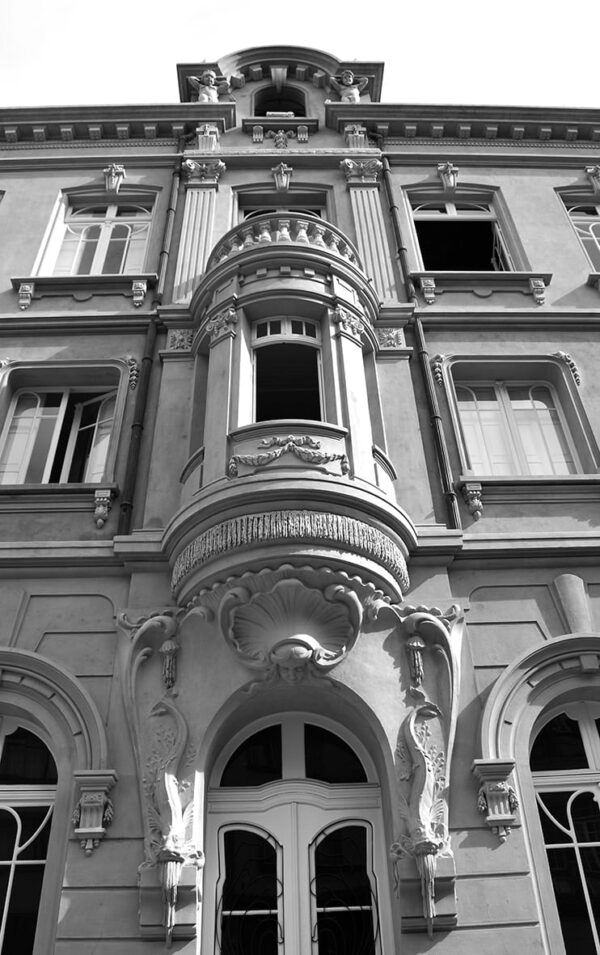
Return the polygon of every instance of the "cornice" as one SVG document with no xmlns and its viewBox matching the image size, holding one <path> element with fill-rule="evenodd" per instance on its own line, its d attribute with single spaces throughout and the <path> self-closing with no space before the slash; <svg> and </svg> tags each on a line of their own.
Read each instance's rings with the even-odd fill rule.
<svg viewBox="0 0 600 955">
<path fill-rule="evenodd" d="M 551 327 L 561 327 L 570 332 L 577 327 L 586 328 L 600 326 L 600 295 L 597 309 L 582 309 L 564 308 L 549 306 L 542 310 L 534 306 L 512 309 L 492 308 L 488 310 L 469 307 L 468 314 L 464 306 L 454 310 L 447 308 L 434 312 L 431 306 L 415 309 L 415 315 L 419 317 L 425 328 L 464 328 L 492 330 L 496 331 L 507 327 L 527 329 L 547 329 Z"/>
<path fill-rule="evenodd" d="M 63 144 L 78 141 L 96 143 L 109 140 L 125 142 L 131 139 L 143 141 L 152 144 L 159 140 L 170 140 L 193 135 L 199 124 L 209 122 L 217 126 L 222 133 L 236 125 L 236 103 L 206 104 L 93 106 L 87 107 L 60 107 L 0 109 L 0 142 L 10 144 L 59 143 Z"/>
<path fill-rule="evenodd" d="M 499 140 L 517 141 L 530 140 L 542 142 L 559 141 L 570 144 L 583 141 L 594 143 L 600 141 L 600 111 L 595 109 L 567 109 L 528 107 L 506 107 L 385 104 L 362 102 L 356 104 L 330 103 L 325 106 L 326 126 L 340 133 L 347 123 L 360 123 L 367 127 L 368 133 L 381 137 L 399 137 L 407 141 L 444 142 L 449 139 L 465 143 L 471 139 L 483 140 L 488 146 Z"/>
</svg>

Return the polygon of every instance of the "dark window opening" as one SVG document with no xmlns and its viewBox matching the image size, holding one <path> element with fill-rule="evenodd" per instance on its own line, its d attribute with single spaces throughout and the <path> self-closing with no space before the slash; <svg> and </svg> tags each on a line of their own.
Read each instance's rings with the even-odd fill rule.
<svg viewBox="0 0 600 955">
<path fill-rule="evenodd" d="M 510 267 L 501 243 L 496 223 L 489 221 L 456 221 L 417 221 L 415 225 L 424 268 L 433 271 L 508 271 Z"/>
<path fill-rule="evenodd" d="M 375 905 L 367 870 L 367 855 L 366 830 L 360 826 L 347 826 L 330 833 L 317 847 L 315 853 L 315 880 L 313 889 L 316 903 L 316 924 L 313 928 L 313 937 L 318 938 L 318 955 L 375 955 L 376 928 L 373 916 Z"/>
<path fill-rule="evenodd" d="M 569 718 L 566 714 L 562 713 L 544 726 L 537 736 L 531 749 L 530 764 L 532 771 L 557 771 L 571 769 L 583 769 L 589 767 L 578 722 Z"/>
<path fill-rule="evenodd" d="M 241 744 L 235 751 L 229 760 L 223 772 L 221 779 L 221 786 L 259 786 L 280 779 L 282 775 L 282 748 L 281 725 L 274 725 L 255 733 Z"/>
<path fill-rule="evenodd" d="M 267 87 L 257 93 L 255 98 L 254 111 L 254 116 L 264 116 L 272 112 L 292 112 L 296 118 L 306 116 L 305 96 L 301 91 L 289 86 L 283 85 L 279 91 L 275 86 Z"/>
<path fill-rule="evenodd" d="M 225 955 L 277 955 L 281 930 L 278 917 L 278 903 L 281 892 L 281 885 L 277 877 L 277 851 L 262 837 L 252 832 L 243 830 L 234 830 L 224 833 L 225 865 L 226 876 L 222 899 L 220 952 Z"/>
<path fill-rule="evenodd" d="M 304 730 L 305 738 L 305 764 L 307 777 L 332 784 L 363 783 L 368 781 L 361 762 L 356 754 L 346 742 L 324 728 L 311 724 L 305 724 Z"/>
<path fill-rule="evenodd" d="M 6 736 L 4 743 L 0 765 L 0 785 L 33 785 L 56 784 L 57 780 L 57 772 L 54 760 L 48 749 L 38 737 L 24 728 L 19 727 L 16 731 Z"/>
<path fill-rule="evenodd" d="M 273 344 L 256 350 L 256 421 L 263 421 L 287 418 L 295 418 L 311 420 L 321 420 L 318 366 L 318 353 L 316 349 L 306 345 L 292 344 Z"/>
</svg>

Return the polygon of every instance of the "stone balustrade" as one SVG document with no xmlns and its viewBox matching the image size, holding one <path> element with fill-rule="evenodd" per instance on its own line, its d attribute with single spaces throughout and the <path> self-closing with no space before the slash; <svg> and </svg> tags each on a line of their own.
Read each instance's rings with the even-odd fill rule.
<svg viewBox="0 0 600 955">
<path fill-rule="evenodd" d="M 207 263 L 207 271 L 233 256 L 247 251 L 276 246 L 289 245 L 327 252 L 357 267 L 362 268 L 358 252 L 341 231 L 326 221 L 304 214 L 278 214 L 266 213 L 247 220 L 228 232 L 215 247 Z"/>
</svg>

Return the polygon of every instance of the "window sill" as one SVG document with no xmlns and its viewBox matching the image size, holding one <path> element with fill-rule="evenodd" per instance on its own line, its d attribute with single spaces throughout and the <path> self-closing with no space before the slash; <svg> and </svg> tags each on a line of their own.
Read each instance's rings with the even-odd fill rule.
<svg viewBox="0 0 600 955">
<path fill-rule="evenodd" d="M 461 475 L 456 486 L 460 490 L 470 512 L 476 521 L 481 517 L 484 503 L 492 505 L 542 503 L 571 503 L 600 502 L 600 474 L 577 474 L 573 475 L 538 477 Z"/>
<path fill-rule="evenodd" d="M 101 485 L 73 483 L 57 484 L 10 484 L 0 485 L 0 513 L 14 512 L 85 512 L 93 514 L 93 521 L 100 530 L 106 522 L 114 500 L 119 494 L 118 484 L 108 482 Z"/>
<path fill-rule="evenodd" d="M 411 278 L 419 284 L 426 304 L 435 304 L 436 295 L 449 291 L 470 291 L 481 297 L 487 297 L 497 292 L 518 292 L 532 296 L 537 305 L 545 305 L 545 291 L 552 278 L 552 274 L 520 271 L 503 272 L 457 271 L 414 271 L 409 273 Z"/>
<path fill-rule="evenodd" d="M 45 296 L 71 296 L 77 301 L 86 301 L 97 295 L 119 294 L 132 298 L 134 307 L 140 307 L 144 302 L 148 287 L 155 287 L 158 277 L 156 273 L 140 273 L 128 275 L 45 276 L 13 277 L 10 282 L 19 296 L 19 309 L 24 310 L 30 306 L 33 299 L 39 299 Z"/>
</svg>

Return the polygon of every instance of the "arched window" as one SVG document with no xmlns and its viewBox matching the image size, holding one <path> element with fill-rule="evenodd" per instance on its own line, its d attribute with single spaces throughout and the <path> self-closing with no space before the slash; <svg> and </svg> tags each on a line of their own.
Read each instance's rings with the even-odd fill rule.
<svg viewBox="0 0 600 955">
<path fill-rule="evenodd" d="M 567 707 L 547 720 L 538 731 L 531 748 L 530 764 L 544 841 L 565 948 L 568 955 L 596 955 L 600 950 L 600 703 L 579 702 Z"/>
<path fill-rule="evenodd" d="M 0 952 L 4 955 L 17 952 L 21 955 L 29 955 L 33 952 L 57 781 L 57 771 L 53 757 L 40 738 L 8 718 L 0 718 Z"/>
<path fill-rule="evenodd" d="M 205 881 L 205 945 L 215 938 L 217 955 L 280 955 L 299 951 L 311 955 L 390 955 L 391 948 L 379 920 L 386 854 L 381 821 L 380 794 L 370 759 L 361 746 L 333 725 L 302 714 L 285 714 L 278 723 L 269 722 L 233 742 L 216 761 L 208 797 L 207 853 L 206 872 L 217 871 L 217 879 Z"/>
<path fill-rule="evenodd" d="M 292 113 L 294 117 L 306 117 L 305 97 L 301 90 L 284 84 L 279 90 L 276 86 L 272 85 L 259 90 L 255 96 L 254 111 L 254 116 L 266 116 L 270 113 Z"/>
</svg>

